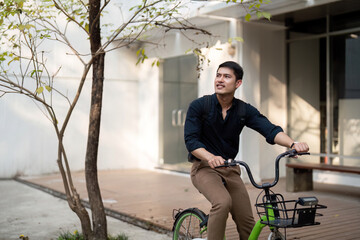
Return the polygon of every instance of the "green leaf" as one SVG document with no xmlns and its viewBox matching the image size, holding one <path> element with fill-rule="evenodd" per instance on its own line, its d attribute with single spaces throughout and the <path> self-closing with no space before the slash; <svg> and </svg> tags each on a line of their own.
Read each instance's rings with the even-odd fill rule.
<svg viewBox="0 0 360 240">
<path fill-rule="evenodd" d="M 229 38 L 228 41 L 229 44 L 232 44 L 233 40 L 237 41 L 238 42 L 244 42 L 244 39 L 241 37 L 232 37 L 234 38 Z"/>
<path fill-rule="evenodd" d="M 19 57 L 14 57 L 10 62 L 9 60 L 8 65 L 12 64 L 10 63 L 14 61 L 19 61 L 20 58 Z M 12 56 L 12 55 L 11 54 L 11 56 Z"/>
<path fill-rule="evenodd" d="M 40 94 L 43 92 L 44 88 L 42 86 L 37 89 L 36 90 L 37 93 Z"/>
<path fill-rule="evenodd" d="M 36 72 L 36 70 L 33 70 L 30 75 L 32 77 Z"/>
<path fill-rule="evenodd" d="M 51 92 L 52 88 L 50 86 L 46 85 L 45 87 L 48 92 Z"/>
<path fill-rule="evenodd" d="M 25 26 L 21 24 L 18 26 L 19 31 L 20 30 L 21 31 L 25 29 Z"/>
<path fill-rule="evenodd" d="M 35 29 L 35 26 L 31 24 L 27 24 L 26 26 L 25 24 L 25 28 L 29 30 L 30 28 L 34 27 Z"/>
<path fill-rule="evenodd" d="M 89 34 L 89 24 L 87 22 L 85 25 L 85 29 Z"/>
<path fill-rule="evenodd" d="M 32 78 L 33 76 L 36 72 L 38 72 L 40 73 L 44 71 L 40 70 L 33 70 L 30 75 Z"/>
<path fill-rule="evenodd" d="M 200 54 L 202 53 L 198 50 L 196 49 L 193 51 L 195 55 L 196 54 L 198 56 L 202 55 Z"/>
<path fill-rule="evenodd" d="M 187 54 L 193 50 L 191 49 L 189 49 L 185 51 L 185 54 Z"/>
<path fill-rule="evenodd" d="M 271 19 L 271 14 L 267 12 L 263 12 L 262 14 L 264 17 L 265 18 L 269 20 L 270 21 L 271 21 L 270 17 Z"/>
<path fill-rule="evenodd" d="M 248 14 L 246 14 L 245 19 L 245 21 L 249 22 L 251 18 L 251 16 L 248 12 Z"/>
<path fill-rule="evenodd" d="M 263 16 L 262 12 L 258 11 L 257 13 L 256 11 L 257 18 L 261 18 Z"/>
<path fill-rule="evenodd" d="M 145 54 L 141 62 L 144 63 L 145 59 L 149 59 L 148 58 Z"/>
<path fill-rule="evenodd" d="M 234 37 L 233 39 L 236 41 L 240 42 L 244 42 L 244 39 L 241 37 Z"/>
</svg>

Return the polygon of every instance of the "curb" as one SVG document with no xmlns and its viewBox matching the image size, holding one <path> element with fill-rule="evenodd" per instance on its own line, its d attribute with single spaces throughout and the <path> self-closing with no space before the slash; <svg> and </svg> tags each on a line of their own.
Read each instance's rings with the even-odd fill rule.
<svg viewBox="0 0 360 240">
<path fill-rule="evenodd" d="M 105 207 L 104 210 L 106 215 L 122 221 L 128 223 L 146 230 L 153 231 L 162 234 L 172 235 L 172 231 L 161 225 L 142 219 L 138 218 L 122 212 L 115 211 L 109 208 Z M 44 192 L 52 195 L 56 197 L 64 200 L 67 201 L 67 199 L 66 194 L 63 193 L 38 184 L 33 183 L 23 179 L 18 178 L 14 178 L 13 180 Z M 87 208 L 90 209 L 90 205 L 88 201 L 82 200 L 81 199 L 82 204 Z"/>
</svg>

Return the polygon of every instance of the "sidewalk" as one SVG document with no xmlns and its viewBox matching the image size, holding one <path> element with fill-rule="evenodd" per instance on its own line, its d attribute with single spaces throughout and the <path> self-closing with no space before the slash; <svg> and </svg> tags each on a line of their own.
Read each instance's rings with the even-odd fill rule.
<svg viewBox="0 0 360 240">
<path fill-rule="evenodd" d="M 113 170 L 111 171 L 99 171 L 99 182 L 107 214 L 113 217 L 153 231 L 146 231 L 148 235 L 144 238 L 133 237 L 129 235 L 130 239 L 171 239 L 171 235 L 158 235 L 154 238 L 148 234 L 155 232 L 170 233 L 173 222 L 172 215 L 173 209 L 197 207 L 205 212 L 209 212 L 210 204 L 192 185 L 188 174 L 172 174 L 162 171 L 132 170 Z M 325 215 L 319 218 L 321 225 L 287 230 L 288 239 L 320 239 L 335 240 L 357 239 L 360 233 L 360 189 L 348 187 L 322 184 L 315 184 L 315 190 L 310 192 L 291 193 L 285 192 L 285 182 L 282 178 L 274 190 L 283 194 L 286 199 L 296 199 L 301 196 L 317 196 L 321 203 L 329 207 L 321 212 Z M 60 174 L 51 175 L 21 178 L 24 183 L 30 184 L 54 195 L 63 196 L 63 186 Z M 1 200 L 1 209 L 5 209 L 5 217 L 0 214 L 0 236 L 2 236 L 2 229 L 11 229 L 12 219 L 15 209 L 9 212 L 10 208 L 3 206 L 3 201 L 14 201 L 14 196 L 12 200 Z M 74 172 L 73 179 L 75 186 L 81 197 L 86 201 L 87 196 L 83 172 Z M 233 221 L 228 221 L 226 233 L 227 240 L 233 240 L 238 239 Z M 37 217 L 44 215 L 39 210 L 46 205 L 46 200 L 42 204 L 38 202 L 30 203 L 32 215 Z M 252 205 L 260 191 L 247 184 Z M 65 210 L 70 212 L 70 216 L 76 223 L 77 216 L 71 212 L 65 201 L 55 198 L 56 202 L 51 204 L 52 208 L 60 202 L 65 203 Z M 15 230 L 16 236 L 24 233 L 18 229 L 33 228 L 25 223 Z M 22 209 L 16 211 L 18 216 L 30 214 Z M 59 214 L 53 214 L 53 210 L 49 209 L 44 214 L 53 217 Z M 114 227 L 125 234 L 128 227 Z M 259 239 L 265 239 L 268 232 L 264 230 Z M 62 224 L 71 221 L 67 220 L 56 224 L 56 226 L 67 227 Z M 112 229 L 109 222 L 109 233 L 116 234 Z M 254 208 L 253 208 L 255 219 L 258 219 Z M 18 184 L 12 188 L 18 188 L 19 183 L 14 183 Z M 51 229 L 43 226 L 41 228 Z M 34 220 L 33 225 L 37 226 Z M 24 188 L 29 188 L 23 185 Z"/>
<path fill-rule="evenodd" d="M 80 222 L 76 214 L 71 211 L 66 201 L 34 188 L 25 185 L 13 180 L 0 180 L 0 190 L 1 194 L 0 203 L 0 240 L 9 240 L 18 239 L 21 234 L 29 237 L 29 240 L 46 240 L 57 239 L 61 233 L 68 232 L 72 233 L 76 230 L 81 231 L 81 227 Z M 156 240 L 168 240 L 169 236 L 140 228 L 111 217 L 107 217 L 108 233 L 114 236 L 124 233 L 130 239 L 139 240 L 147 239 Z"/>
</svg>

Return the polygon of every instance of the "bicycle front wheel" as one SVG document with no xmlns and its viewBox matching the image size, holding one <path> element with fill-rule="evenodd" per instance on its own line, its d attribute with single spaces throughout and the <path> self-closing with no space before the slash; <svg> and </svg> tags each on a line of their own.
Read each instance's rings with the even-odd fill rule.
<svg viewBox="0 0 360 240">
<path fill-rule="evenodd" d="M 184 240 L 201 239 L 205 239 L 207 235 L 206 230 L 207 229 L 206 225 L 204 226 L 200 226 L 204 221 L 206 217 L 204 213 L 201 210 L 194 208 L 190 209 L 187 209 L 183 211 L 177 216 L 174 224 L 173 233 L 173 240 Z"/>
<path fill-rule="evenodd" d="M 279 231 L 277 230 L 279 229 L 275 229 L 275 231 L 273 231 L 269 234 L 268 239 L 269 240 L 284 240 L 287 238 Z"/>
</svg>

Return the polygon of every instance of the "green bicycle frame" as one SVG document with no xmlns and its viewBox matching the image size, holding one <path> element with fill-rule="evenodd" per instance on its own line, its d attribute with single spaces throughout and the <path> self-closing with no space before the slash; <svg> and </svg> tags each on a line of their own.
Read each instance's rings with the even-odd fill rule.
<svg viewBox="0 0 360 240">
<path fill-rule="evenodd" d="M 261 223 L 262 221 L 267 222 L 274 220 L 275 220 L 275 216 L 274 211 L 271 204 L 267 204 L 265 208 L 266 208 L 267 214 L 261 217 L 262 218 L 258 220 L 253 228 L 248 240 L 257 240 L 262 230 L 266 225 L 266 224 Z M 270 229 L 273 229 L 273 227 L 270 227 Z"/>
<path fill-rule="evenodd" d="M 267 204 L 269 205 L 266 205 L 267 216 L 265 215 L 261 217 L 262 218 L 258 220 L 253 228 L 248 240 L 258 240 L 258 238 L 262 230 L 266 225 L 267 224 L 263 224 L 262 221 L 267 222 L 265 221 L 270 221 L 275 220 L 275 216 L 274 211 L 271 204 Z M 205 228 L 201 230 L 201 234 L 202 233 L 208 230 L 206 226 Z M 273 229 L 273 227 L 270 227 L 270 229 Z M 226 239 L 224 236 L 224 240 Z"/>
</svg>

